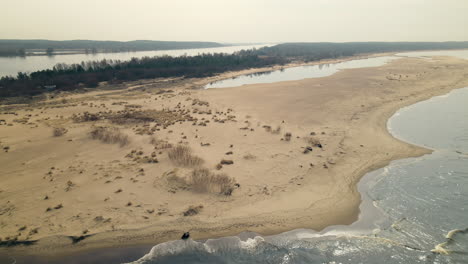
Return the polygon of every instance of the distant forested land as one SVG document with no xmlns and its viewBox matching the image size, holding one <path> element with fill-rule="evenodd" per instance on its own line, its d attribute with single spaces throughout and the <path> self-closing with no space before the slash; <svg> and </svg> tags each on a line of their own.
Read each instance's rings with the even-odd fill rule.
<svg viewBox="0 0 468 264">
<path fill-rule="evenodd" d="M 31 50 L 55 51 L 66 50 L 82 50 L 82 52 L 96 53 L 97 52 L 115 52 L 138 51 L 162 50 L 179 49 L 206 48 L 221 47 L 225 45 L 214 42 L 197 42 L 175 41 L 163 41 L 139 40 L 123 42 L 119 41 L 105 41 L 83 40 L 54 41 L 50 40 L 30 40 L 0 39 L 0 56 L 22 56 L 27 55 L 27 52 Z"/>
<path fill-rule="evenodd" d="M 433 50 L 467 49 L 468 49 L 468 42 L 359 42 L 337 43 L 330 43 L 325 42 L 321 43 L 287 43 L 265 48 L 259 50 L 259 55 L 277 56 L 295 58 L 299 57 L 304 60 L 309 61 L 350 56 L 367 53 L 398 52 L 410 51 Z"/>
<path fill-rule="evenodd" d="M 67 91 L 83 87 L 93 88 L 98 86 L 99 82 L 107 81 L 113 83 L 143 79 L 184 76 L 185 77 L 203 77 L 231 70 L 237 70 L 282 64 L 286 62 L 285 58 L 270 56 L 259 57 L 254 50 L 247 50 L 229 54 L 221 53 L 174 57 L 169 56 L 134 58 L 129 61 L 118 61 L 108 60 L 83 62 L 79 64 L 57 64 L 54 68 L 30 73 L 18 73 L 16 77 L 9 76 L 0 78 L 0 97 L 25 96 L 31 96 L 41 94 L 51 87 L 55 90 Z"/>
<path fill-rule="evenodd" d="M 108 60 L 84 62 L 80 64 L 58 64 L 52 69 L 44 70 L 31 73 L 20 73 L 15 77 L 10 76 L 0 78 L 0 97 L 25 96 L 31 96 L 41 94 L 51 87 L 55 90 L 62 91 L 72 90 L 82 87 L 97 87 L 100 82 L 106 81 L 110 83 L 117 83 L 142 79 L 166 77 L 203 77 L 228 71 L 262 67 L 285 64 L 294 61 L 312 61 L 356 55 L 366 53 L 394 52 L 447 49 L 468 49 L 468 42 L 397 42 L 393 43 L 383 42 L 359 42 L 355 43 L 290 43 L 250 50 L 244 50 L 231 54 L 205 54 L 193 56 L 170 57 L 172 56 L 135 58 L 129 61 L 116 61 Z"/>
</svg>

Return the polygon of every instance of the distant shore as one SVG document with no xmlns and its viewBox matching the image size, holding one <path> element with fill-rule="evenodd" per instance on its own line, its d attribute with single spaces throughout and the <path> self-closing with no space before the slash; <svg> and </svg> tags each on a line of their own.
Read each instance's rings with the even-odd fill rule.
<svg viewBox="0 0 468 264">
<path fill-rule="evenodd" d="M 31 246 L 0 246 L 0 254 L 28 254 L 50 256 L 64 255 L 99 248 L 154 244 L 179 238 L 181 233 L 190 230 L 194 240 L 233 235 L 249 230 L 265 235 L 301 228 L 320 230 L 330 225 L 349 224 L 358 219 L 360 198 L 355 185 L 365 173 L 387 165 L 392 160 L 423 155 L 431 151 L 396 140 L 387 132 L 386 121 L 400 108 L 468 85 L 465 77 L 468 61 L 451 58 L 437 58 L 430 60 L 403 58 L 380 67 L 344 70 L 328 77 L 220 89 L 198 90 L 207 83 L 244 74 L 268 70 L 254 69 L 227 73 L 204 79 L 183 79 L 147 81 L 130 85 L 127 89 L 110 91 L 102 90 L 81 94 L 70 94 L 51 99 L 36 106 L 12 107 L 9 111 L 18 114 L 0 114 L 7 125 L 0 126 L 2 148 L 10 147 L 0 155 L 0 163 L 5 173 L 1 175 L 0 204 L 6 213 L 0 215 L 0 221 L 7 223 L 1 238 L 16 236 L 17 241 L 40 240 Z M 130 136 L 131 143 L 124 147 L 103 144 L 85 137 L 89 123 L 72 123 L 69 118 L 75 113 L 122 109 L 122 101 L 146 109 L 197 109 L 196 117 L 212 120 L 206 127 L 189 124 L 174 124 L 169 130 L 156 131 L 155 136 L 174 144 L 184 140 L 211 170 L 222 159 L 234 160 L 234 165 L 224 165 L 220 171 L 235 178 L 240 185 L 230 196 L 192 193 L 169 181 L 166 174 L 174 167 L 164 154 L 155 153 L 160 162 L 156 165 L 130 161 L 124 157 L 135 148 L 149 154 L 155 146 L 148 146 L 149 137 L 131 131 L 144 131 L 141 126 L 120 128 Z M 201 212 L 193 216 L 182 216 L 181 212 L 192 205 L 204 204 Z M 64 127 L 69 133 L 57 138 L 51 136 L 51 129 L 58 126 Z M 227 112 L 236 118 L 221 123 L 212 117 L 215 112 L 219 118 Z M 319 140 L 324 148 L 315 147 L 311 153 L 306 153 L 303 148 L 314 143 Z M 180 167 L 173 175 L 188 176 L 189 169 Z M 60 204 L 64 207 L 45 213 L 45 208 Z M 24 123 L 15 120 L 30 116 Z M 341 60 L 330 60 L 319 63 L 333 63 Z M 117 188 L 124 190 L 115 195 Z M 161 89 L 173 92 L 160 93 Z M 288 132 L 290 139 L 284 140 Z M 282 67 L 303 65 L 293 64 Z"/>
<path fill-rule="evenodd" d="M 21 55 L 14 55 L 16 54 L 8 55 L 0 55 L 0 57 L 23 57 L 23 58 L 39 56 L 47 56 L 51 57 L 53 56 L 72 55 L 83 54 L 93 56 L 93 55 L 102 54 L 130 53 L 146 52 L 157 51 L 179 50 L 184 49 L 211 49 L 217 47 L 201 47 L 197 48 L 187 48 L 169 49 L 171 48 L 165 49 L 160 49 L 138 50 L 127 50 L 117 51 L 101 50 L 94 52 L 87 52 L 84 50 L 78 49 L 80 50 L 55 50 L 53 53 L 49 54 L 45 51 L 29 51 L 25 53 L 27 54 Z M 236 46 L 234 45 L 227 45 L 225 46 L 221 46 L 218 48 Z"/>
<path fill-rule="evenodd" d="M 59 52 L 72 51 L 72 54 L 84 54 L 111 53 L 120 52 L 143 51 L 171 50 L 176 49 L 186 49 L 209 48 L 232 46 L 214 42 L 192 41 L 164 41 L 144 40 L 122 41 L 109 41 L 87 40 L 59 40 L 31 39 L 0 39 L 0 56 L 25 56 L 60 55 L 55 53 Z M 39 52 L 44 53 L 35 55 L 34 52 Z"/>
</svg>

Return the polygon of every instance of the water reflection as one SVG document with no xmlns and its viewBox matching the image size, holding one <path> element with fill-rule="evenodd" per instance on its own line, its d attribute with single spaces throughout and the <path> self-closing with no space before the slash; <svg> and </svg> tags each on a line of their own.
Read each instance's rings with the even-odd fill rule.
<svg viewBox="0 0 468 264">
<path fill-rule="evenodd" d="M 392 60 L 398 59 L 399 57 L 387 56 L 373 58 L 361 59 L 331 64 L 328 63 L 324 64 L 286 68 L 273 71 L 266 71 L 233 77 L 233 78 L 210 83 L 204 87 L 205 89 L 212 88 L 223 88 L 240 86 L 245 84 L 268 83 L 279 82 L 284 81 L 299 80 L 307 78 L 313 78 L 329 76 L 343 69 L 371 67 L 375 67 L 383 65 Z"/>
</svg>

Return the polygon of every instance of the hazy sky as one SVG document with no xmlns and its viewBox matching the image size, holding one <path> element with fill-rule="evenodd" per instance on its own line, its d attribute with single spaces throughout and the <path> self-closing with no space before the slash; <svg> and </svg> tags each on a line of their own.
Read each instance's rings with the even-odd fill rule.
<svg viewBox="0 0 468 264">
<path fill-rule="evenodd" d="M 468 40 L 468 0 L 0 0 L 1 13 L 0 20 L 0 38 L 19 38 L 24 39 L 37 38 L 61 40 L 66 39 L 128 40 L 142 39 L 161 40 L 186 40 L 232 42 L 243 42 L 352 41 L 425 41 Z"/>
</svg>

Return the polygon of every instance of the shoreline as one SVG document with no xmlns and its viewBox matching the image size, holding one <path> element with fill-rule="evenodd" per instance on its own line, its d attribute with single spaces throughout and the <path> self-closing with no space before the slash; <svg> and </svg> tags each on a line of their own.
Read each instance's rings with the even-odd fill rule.
<svg viewBox="0 0 468 264">
<path fill-rule="evenodd" d="M 349 61 L 356 60 L 372 58 L 387 56 L 394 56 L 398 52 L 386 52 L 382 53 L 373 53 L 354 55 L 355 56 L 342 57 L 334 59 L 325 59 L 317 61 L 306 62 L 298 61 L 293 62 L 283 65 L 276 65 L 268 67 L 258 68 L 254 68 L 237 71 L 230 71 L 223 73 L 210 77 L 203 78 L 199 81 L 195 82 L 195 86 L 193 86 L 193 89 L 199 89 L 203 90 L 208 89 L 226 89 L 226 88 L 204 88 L 207 84 L 220 81 L 226 80 L 244 75 L 248 75 L 257 73 L 270 72 L 290 68 L 298 67 L 319 65 L 332 64 L 336 64 Z M 227 87 L 228 90 L 230 88 L 237 88 L 235 87 Z"/>
<path fill-rule="evenodd" d="M 432 89 L 429 94 L 424 88 L 420 94 L 416 93 L 410 98 L 405 98 L 405 100 L 395 100 L 377 108 L 375 112 L 368 115 L 368 123 L 374 123 L 378 132 L 385 138 L 392 138 L 391 142 L 399 141 L 405 151 L 404 153 L 397 152 L 386 158 L 379 157 L 376 159 L 365 162 L 355 169 L 348 175 L 346 184 L 355 197 L 357 184 L 366 173 L 388 165 L 391 161 L 399 159 L 420 156 L 433 151 L 409 144 L 393 137 L 387 129 L 387 121 L 400 108 L 411 105 L 417 102 L 426 100 L 434 96 L 444 94 L 454 89 L 460 88 L 464 86 L 457 87 L 452 85 L 445 86 L 441 89 Z M 81 242 L 74 245 L 62 245 L 68 238 L 58 239 L 60 238 L 45 239 L 50 241 L 40 241 L 39 245 L 32 246 L 32 247 L 39 247 L 28 253 L 39 253 L 39 255 L 47 255 L 52 254 L 56 257 L 57 250 L 64 255 L 75 253 L 85 252 L 89 250 L 117 246 L 145 245 L 158 243 L 170 240 L 176 235 L 180 235 L 180 228 L 175 230 L 167 230 L 161 233 L 154 233 L 151 226 L 146 228 L 131 231 L 121 230 L 108 233 L 99 233 L 85 239 Z M 279 227 L 275 224 L 256 227 L 256 223 L 247 223 L 233 219 L 231 226 L 227 228 L 222 225 L 212 225 L 208 222 L 208 228 L 201 227 L 195 239 L 200 240 L 208 238 L 219 237 L 238 234 L 240 229 L 243 231 L 252 230 L 263 235 L 277 234 L 286 231 L 299 228 L 308 228 L 303 224 L 310 221 L 309 217 L 299 215 L 295 224 Z M 359 213 L 358 208 L 360 203 L 360 199 L 352 201 L 354 208 L 343 215 L 334 223 L 323 224 L 315 223 L 309 224 L 318 231 L 328 226 L 338 224 L 349 224 L 355 221 Z M 337 75 L 349 74 L 349 72 L 364 71 L 368 69 L 359 69 L 355 70 L 345 70 L 331 76 L 315 79 L 323 79 L 332 78 Z M 33 249 L 30 247 L 21 248 L 8 248 L 20 252 L 26 250 Z M 132 235 L 132 239 L 123 241 L 123 243 L 119 240 Z M 249 87 L 254 86 L 268 86 L 274 84 L 267 84 L 263 85 L 249 85 Z M 41 242 L 45 242 L 44 247 L 41 248 Z M 228 73 L 227 76 L 231 76 L 236 73 Z M 296 82 L 307 82 L 307 79 Z M 58 246 L 54 251 L 49 249 Z M 204 82 L 211 82 L 204 78 Z M 246 74 L 243 72 L 236 75 Z M 384 65 L 377 68 L 384 68 Z M 2 253 L 3 246 L 0 250 Z M 58 243 L 54 243 L 55 239 Z"/>
</svg>

